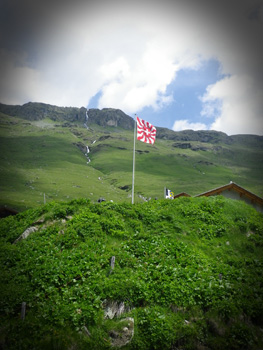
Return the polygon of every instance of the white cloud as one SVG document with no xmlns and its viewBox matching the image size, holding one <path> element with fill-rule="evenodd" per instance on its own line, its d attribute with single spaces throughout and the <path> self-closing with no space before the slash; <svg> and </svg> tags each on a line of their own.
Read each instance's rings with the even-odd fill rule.
<svg viewBox="0 0 263 350">
<path fill-rule="evenodd" d="M 26 74 L 28 64 L 24 61 L 24 75 L 22 80 L 17 73 L 14 59 L 8 61 L 14 65 L 9 65 L 5 80 L 1 79 L 0 88 L 3 93 L 7 83 L 12 85 L 12 94 L 1 93 L 1 102 L 10 103 L 15 100 L 19 103 L 23 103 L 32 100 L 62 105 L 73 105 L 78 106 L 87 105 L 91 97 L 101 91 L 101 97 L 99 103 L 99 108 L 108 107 L 122 108 L 128 114 L 148 106 L 158 109 L 172 101 L 172 96 L 166 93 L 166 88 L 176 76 L 176 72 L 183 68 L 197 68 L 201 58 L 189 50 L 186 37 L 191 38 L 191 28 L 187 28 L 180 13 L 184 9 L 178 2 L 178 10 L 172 15 L 174 7 L 169 2 L 162 4 L 155 2 L 150 6 L 143 2 L 125 2 L 113 1 L 110 7 L 99 1 L 97 5 L 78 1 L 81 6 L 68 7 L 62 6 L 62 18 L 58 10 L 49 17 L 46 10 L 43 12 L 48 22 L 45 27 L 43 18 L 39 21 L 41 26 L 37 27 L 36 21 L 32 24 L 29 19 L 36 15 L 37 7 L 28 0 L 25 4 L 24 13 L 28 10 L 26 18 L 29 22 L 23 23 L 23 12 L 19 18 L 21 28 L 33 25 L 32 32 L 36 32 L 41 40 L 33 40 L 27 44 L 32 50 L 37 52 L 37 61 L 34 67 L 30 68 L 34 74 Z M 184 36 L 174 36 L 175 32 L 181 31 L 181 26 L 184 26 Z"/>
<path fill-rule="evenodd" d="M 263 91 L 260 85 L 255 86 L 256 82 L 249 76 L 230 76 L 232 77 L 227 77 L 215 84 L 209 86 L 206 93 L 202 98 L 204 105 L 202 113 L 204 116 L 211 117 L 216 116 L 215 121 L 211 124 L 211 129 L 220 130 L 228 134 L 236 134 L 240 133 L 253 134 L 263 134 L 262 112 L 263 108 Z"/>
<path fill-rule="evenodd" d="M 160 109 L 173 101 L 173 94 L 166 89 L 181 69 L 198 69 L 202 61 L 213 58 L 219 61 L 223 72 L 229 77 L 207 88 L 207 92 L 202 98 L 204 106 L 200 120 L 208 115 L 213 128 L 230 133 L 246 132 L 263 133 L 260 115 L 262 111 L 262 57 L 263 47 L 261 35 L 262 31 L 262 8 L 256 0 L 240 0 L 237 7 L 235 2 L 231 1 L 212 2 L 208 0 L 180 0 L 148 1 L 136 0 L 132 1 L 116 0 L 106 3 L 101 0 L 89 2 L 83 0 L 69 1 L 40 1 L 25 0 L 22 5 L 12 1 L 8 13 L 14 12 L 12 19 L 6 16 L 0 30 L 7 35 L 0 37 L 0 44 L 3 48 L 1 57 L 0 103 L 20 104 L 30 101 L 44 102 L 58 105 L 87 106 L 91 98 L 101 91 L 98 108 L 109 107 L 119 108 L 128 114 L 138 112 L 145 107 L 151 107 L 156 110 Z M 205 128 L 205 123 L 193 123 L 189 120 L 175 122 L 175 127 Z"/>
<path fill-rule="evenodd" d="M 207 130 L 207 126 L 203 123 L 196 122 L 198 123 L 189 122 L 189 120 L 176 120 L 173 125 L 172 130 L 176 131 L 189 130 Z"/>
<path fill-rule="evenodd" d="M 166 88 L 173 79 L 176 71 L 176 67 L 173 63 L 172 57 L 168 57 L 167 52 L 151 45 L 147 45 L 146 49 L 138 53 L 138 57 L 137 61 L 128 63 L 128 57 L 125 59 L 118 58 L 115 62 L 110 63 L 103 69 L 106 82 L 102 89 L 102 96 L 99 102 L 99 108 L 101 108 L 109 106 L 122 109 L 129 113 L 133 113 L 141 109 L 146 106 L 152 106 L 155 110 L 166 104 L 171 102 L 171 96 L 167 96 L 166 92 Z M 114 72 L 108 80 L 109 72 L 113 72 L 112 67 L 114 67 Z"/>
</svg>

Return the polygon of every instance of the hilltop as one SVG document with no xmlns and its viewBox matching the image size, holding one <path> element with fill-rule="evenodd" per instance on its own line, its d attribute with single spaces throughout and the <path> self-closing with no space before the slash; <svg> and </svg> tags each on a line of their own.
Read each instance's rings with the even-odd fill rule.
<svg viewBox="0 0 263 350">
<path fill-rule="evenodd" d="M 0 259 L 1 263 L 0 296 L 0 348 L 10 350 L 45 349 L 84 349 L 108 350 L 119 346 L 127 350 L 173 349 L 202 350 L 256 350 L 262 348 L 263 306 L 263 235 L 263 216 L 245 203 L 228 199 L 219 196 L 214 198 L 181 198 L 174 200 L 155 200 L 138 204 L 96 203 L 83 199 L 62 203 L 55 202 L 0 220 Z"/>
<path fill-rule="evenodd" d="M 0 104 L 0 112 L 1 112 L 7 115 L 21 118 L 32 121 L 42 120 L 48 118 L 54 121 L 61 121 L 78 122 L 90 124 L 94 123 L 103 126 L 108 126 L 121 127 L 125 129 L 133 129 L 134 125 L 133 119 L 120 110 L 109 108 L 105 108 L 101 110 L 95 109 L 90 109 L 88 115 L 89 117 L 87 121 L 86 108 L 82 107 L 81 108 L 71 107 L 62 107 L 41 103 L 34 103 L 30 102 L 21 106 L 19 105 L 8 105 Z"/>
<path fill-rule="evenodd" d="M 22 106 L 11 106 L 0 104 L 0 141 L 1 145 L 0 166 L 0 190 L 1 194 L 0 205 L 6 205 L 21 210 L 39 205 L 45 201 L 60 200 L 64 201 L 85 196 L 94 202 L 101 198 L 118 202 L 131 202 L 133 137 L 134 120 L 120 110 L 106 108 L 101 110 L 90 109 L 87 117 L 85 108 L 60 107 L 39 103 L 28 103 Z M 221 132 L 211 131 L 196 131 L 188 130 L 177 132 L 157 126 L 157 139 L 153 146 L 136 141 L 136 150 L 135 201 L 140 202 L 150 198 L 163 198 L 164 187 L 171 189 L 175 193 L 186 192 L 193 196 L 233 181 L 259 196 L 263 196 L 262 176 L 263 168 L 263 137 L 254 135 L 235 135 L 229 136 Z"/>
</svg>

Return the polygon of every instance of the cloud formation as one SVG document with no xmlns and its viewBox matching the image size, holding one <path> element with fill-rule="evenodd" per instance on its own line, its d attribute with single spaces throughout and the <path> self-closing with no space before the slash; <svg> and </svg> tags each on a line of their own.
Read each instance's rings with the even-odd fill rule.
<svg viewBox="0 0 263 350">
<path fill-rule="evenodd" d="M 173 93 L 167 89 L 171 83 L 176 81 L 177 74 L 181 69 L 198 70 L 202 63 L 210 59 L 219 60 L 225 78 L 208 87 L 205 94 L 200 98 L 203 108 L 199 122 L 177 120 L 173 127 L 210 128 L 223 131 L 229 134 L 238 133 L 263 133 L 261 117 L 262 109 L 262 58 L 263 46 L 260 34 L 262 30 L 262 5 L 256 0 L 240 0 L 237 7 L 235 1 L 224 1 L 216 3 L 206 0 L 193 1 L 173 0 L 155 1 L 117 1 L 105 2 L 101 1 L 87 2 L 83 0 L 69 1 L 50 1 L 26 0 L 22 2 L 12 0 L 3 2 L 0 8 L 0 32 L 6 33 L 0 37 L 1 80 L 0 85 L 0 102 L 10 104 L 23 104 L 31 100 L 64 106 L 87 106 L 92 97 L 100 93 L 98 108 L 111 107 L 121 109 L 128 114 L 138 112 L 145 107 L 150 107 L 154 110 L 160 110 L 174 101 Z"/>
<path fill-rule="evenodd" d="M 219 81 L 214 85 L 208 86 L 206 94 L 204 95 L 202 99 L 204 106 L 202 114 L 210 118 L 216 116 L 216 117 L 211 126 L 211 129 L 218 130 L 223 130 L 229 134 L 245 134 L 249 133 L 256 134 L 263 134 L 263 124 L 262 120 L 263 102 L 263 89 L 259 86 L 255 86 L 256 80 L 249 76 L 235 75 L 223 79 Z"/>
<path fill-rule="evenodd" d="M 172 130 L 176 131 L 189 130 L 196 130 L 194 131 L 201 130 L 206 130 L 207 128 L 206 124 L 197 122 L 198 123 L 189 122 L 189 120 L 176 120 L 173 125 Z"/>
</svg>

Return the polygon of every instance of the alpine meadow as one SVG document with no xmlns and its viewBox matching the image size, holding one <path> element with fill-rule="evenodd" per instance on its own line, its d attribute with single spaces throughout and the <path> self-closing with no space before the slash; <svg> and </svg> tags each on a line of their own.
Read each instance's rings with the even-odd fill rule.
<svg viewBox="0 0 263 350">
<path fill-rule="evenodd" d="M 44 203 L 44 193 L 47 202 L 54 201 L 65 201 L 84 197 L 96 202 L 100 197 L 117 202 L 131 202 L 133 155 L 133 140 L 134 120 L 119 110 L 105 109 L 101 110 L 91 109 L 87 121 L 85 108 L 58 107 L 39 103 L 29 103 L 22 106 L 0 105 L 1 138 L 0 177 L 1 194 L 0 205 L 7 205 L 19 210 L 35 207 Z M 263 170 L 263 137 L 254 135 L 240 135 L 228 136 L 222 132 L 210 131 L 187 131 L 177 132 L 157 127 L 156 141 L 154 145 L 136 141 L 135 172 L 135 202 L 141 202 L 144 198 L 163 199 L 165 186 L 175 193 L 185 192 L 192 196 L 226 184 L 232 181 L 261 197 L 263 196 L 262 176 Z"/>
<path fill-rule="evenodd" d="M 0 205 L 4 208 L 11 208 L 19 213 L 0 219 L 0 256 L 1 264 L 0 307 L 0 348 L 14 350 L 40 349 L 73 350 L 91 349 L 158 350 L 263 350 L 263 214 L 244 202 L 220 196 L 196 197 L 197 195 L 233 181 L 259 197 L 263 196 L 262 176 L 263 168 L 263 137 L 254 135 L 227 135 L 221 132 L 188 130 L 177 132 L 156 126 L 156 140 L 154 144 L 147 144 L 136 140 L 135 155 L 135 203 L 131 204 L 133 160 L 134 119 L 115 109 L 91 109 L 53 106 L 40 103 L 28 103 L 22 106 L 0 105 Z M 164 200 L 164 187 L 178 194 L 184 192 L 191 196 Z"/>
</svg>

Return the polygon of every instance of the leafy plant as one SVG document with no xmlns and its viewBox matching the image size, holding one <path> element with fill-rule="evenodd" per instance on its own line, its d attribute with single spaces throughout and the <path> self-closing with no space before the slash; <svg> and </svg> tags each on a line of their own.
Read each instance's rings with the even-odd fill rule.
<svg viewBox="0 0 263 350">
<path fill-rule="evenodd" d="M 261 345 L 259 336 L 262 325 L 263 284 L 262 236 L 263 216 L 249 206 L 220 197 L 214 198 L 182 198 L 172 201 L 161 200 L 135 204 L 99 203 L 95 204 L 83 199 L 65 203 L 53 202 L 16 216 L 0 220 L 1 243 L 0 250 L 1 271 L 0 288 L 1 329 L 2 333 L 1 346 L 11 349 L 28 347 L 29 341 L 36 348 L 68 347 L 102 349 L 110 349 L 109 328 L 111 323 L 104 319 L 104 309 L 105 301 L 123 302 L 131 310 L 126 314 L 135 319 L 135 332 L 132 342 L 126 345 L 126 349 L 171 349 L 176 348 L 195 349 L 199 346 L 206 346 L 214 350 L 222 348 L 244 348 L 253 350 Z M 38 230 L 16 244 L 12 243 L 24 230 L 35 224 Z M 22 322 L 20 318 L 22 302 L 26 302 L 26 318 Z M 90 337 L 82 330 L 89 329 Z M 110 264 L 114 256 L 114 265 Z"/>
</svg>

